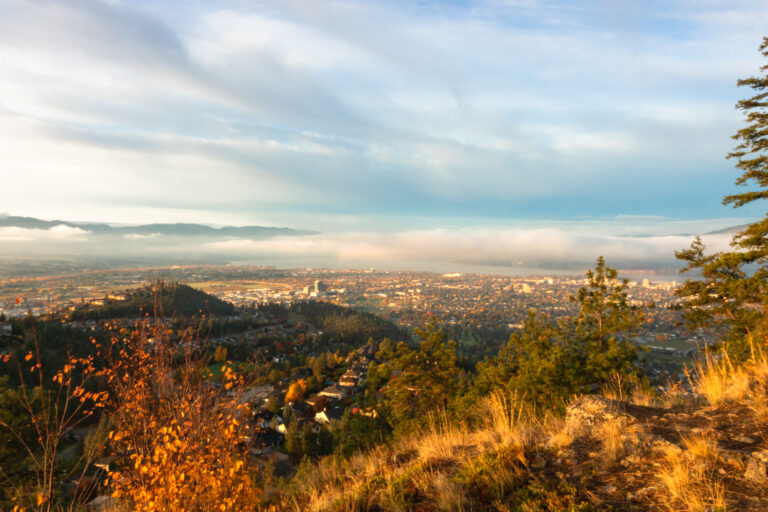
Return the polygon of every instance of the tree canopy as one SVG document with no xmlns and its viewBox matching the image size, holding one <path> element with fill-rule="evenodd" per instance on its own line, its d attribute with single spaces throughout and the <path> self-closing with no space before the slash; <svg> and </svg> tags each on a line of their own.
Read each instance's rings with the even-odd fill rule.
<svg viewBox="0 0 768 512">
<path fill-rule="evenodd" d="M 688 249 L 676 252 L 676 257 L 686 263 L 683 272 L 691 271 L 700 273 L 700 279 L 688 279 L 677 293 L 685 299 L 685 314 L 690 326 L 717 325 L 728 331 L 726 347 L 735 359 L 744 359 L 757 347 L 765 348 L 768 338 L 768 322 L 764 313 L 768 307 L 768 215 L 761 220 L 750 224 L 732 239 L 732 250 L 708 254 L 701 238 L 696 238 Z M 746 126 L 738 131 L 733 137 L 739 143 L 727 157 L 736 160 L 736 167 L 743 172 L 734 182 L 740 186 L 756 186 L 756 188 L 724 197 L 723 202 L 737 208 L 768 197 L 768 64 L 760 68 L 761 75 L 739 80 L 737 85 L 753 89 L 753 95 L 738 102 L 735 107 L 745 113 Z M 768 57 L 768 37 L 765 37 L 759 49 L 763 56 Z"/>
</svg>

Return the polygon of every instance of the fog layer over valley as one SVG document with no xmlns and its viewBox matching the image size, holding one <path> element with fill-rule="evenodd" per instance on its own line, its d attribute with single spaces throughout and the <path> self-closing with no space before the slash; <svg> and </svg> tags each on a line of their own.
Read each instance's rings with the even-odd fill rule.
<svg viewBox="0 0 768 512">
<path fill-rule="evenodd" d="M 523 226 L 452 227 L 390 231 L 327 233 L 257 226 L 215 228 L 198 224 L 158 224 L 139 226 L 115 226 L 5 217 L 0 236 L 4 259 L 23 258 L 119 259 L 146 262 L 229 262 L 283 266 L 374 267 L 386 269 L 528 273 L 559 271 L 578 271 L 588 266 L 597 255 L 602 255 L 619 267 L 629 269 L 654 269 L 676 267 L 674 251 L 687 246 L 695 235 L 701 234 L 706 245 L 715 251 L 725 249 L 732 234 L 728 228 L 740 223 L 744 219 L 719 219 L 715 221 L 679 221 L 661 218 L 625 218 L 560 222 L 530 222 Z"/>
</svg>

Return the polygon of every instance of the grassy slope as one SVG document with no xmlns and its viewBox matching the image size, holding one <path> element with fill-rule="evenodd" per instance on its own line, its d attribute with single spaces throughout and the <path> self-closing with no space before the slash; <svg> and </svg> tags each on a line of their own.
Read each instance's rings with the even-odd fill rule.
<svg viewBox="0 0 768 512">
<path fill-rule="evenodd" d="M 500 396 L 486 402 L 488 425 L 475 431 L 445 426 L 339 464 L 329 458 L 300 477 L 302 487 L 292 490 L 282 504 L 285 509 L 350 511 L 375 510 L 499 510 L 503 511 L 672 510 L 694 511 L 741 510 L 768 510 L 768 478 L 760 483 L 760 456 L 768 447 L 768 362 L 762 358 L 738 370 L 725 361 L 704 363 L 699 369 L 694 396 L 672 390 L 662 397 L 639 392 L 624 401 L 593 397 L 580 398 L 570 405 L 568 417 L 536 421 L 520 418 Z"/>
</svg>

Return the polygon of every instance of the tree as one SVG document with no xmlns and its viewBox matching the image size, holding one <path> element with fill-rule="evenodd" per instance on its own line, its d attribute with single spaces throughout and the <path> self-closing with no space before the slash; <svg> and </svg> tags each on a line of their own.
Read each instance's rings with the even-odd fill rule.
<svg viewBox="0 0 768 512">
<path fill-rule="evenodd" d="M 297 402 L 303 398 L 307 388 L 307 384 L 304 379 L 300 379 L 290 385 L 285 398 L 285 403 L 292 402 Z"/>
<path fill-rule="evenodd" d="M 429 412 L 446 408 L 450 399 L 454 396 L 457 388 L 456 376 L 459 370 L 456 364 L 456 342 L 446 340 L 446 334 L 432 319 L 424 330 L 416 328 L 415 333 L 422 339 L 419 348 L 413 349 L 402 342 L 397 345 L 396 354 L 391 366 L 395 373 L 384 389 L 384 402 L 392 413 L 392 419 L 397 429 L 406 430 L 426 419 Z"/>
<path fill-rule="evenodd" d="M 613 373 L 636 373 L 634 362 L 637 348 L 630 342 L 643 320 L 642 312 L 627 302 L 626 287 L 628 281 L 618 279 L 616 270 L 607 266 L 603 258 L 599 256 L 595 269 L 586 273 L 588 282 L 571 300 L 580 306 L 576 317 L 553 322 L 545 315 L 531 311 L 521 331 L 512 335 L 509 341 L 494 358 L 478 363 L 478 374 L 464 403 L 474 402 L 496 390 L 504 390 L 538 411 L 563 407 L 569 396 L 589 391 L 607 382 Z"/>
<path fill-rule="evenodd" d="M 696 271 L 701 274 L 701 279 L 688 279 L 677 292 L 685 301 L 685 315 L 691 327 L 716 325 L 727 329 L 726 348 L 736 360 L 744 360 L 754 348 L 765 348 L 768 341 L 768 269 L 768 216 L 749 225 L 735 236 L 731 243 L 733 250 L 709 254 L 700 238 L 696 238 L 689 249 L 676 252 L 676 257 L 687 264 L 680 272 Z M 758 189 L 725 196 L 722 202 L 737 208 L 768 197 L 768 64 L 759 68 L 763 75 L 739 80 L 737 85 L 754 89 L 754 95 L 737 103 L 736 108 L 744 112 L 747 126 L 739 130 L 733 137 L 739 143 L 727 157 L 736 160 L 736 167 L 743 172 L 736 182 L 738 186 L 756 185 Z M 763 56 L 768 57 L 768 37 L 765 37 L 759 49 Z"/>
<path fill-rule="evenodd" d="M 346 459 L 358 451 L 367 450 L 384 442 L 390 437 L 392 428 L 382 414 L 374 413 L 364 413 L 355 409 L 347 409 L 338 428 L 334 432 L 335 436 L 336 452 Z"/>
<path fill-rule="evenodd" d="M 546 410 L 560 406 L 568 396 L 575 391 L 573 371 L 577 363 L 573 353 L 569 351 L 560 338 L 561 333 L 557 326 L 544 315 L 531 310 L 522 330 L 512 335 L 509 341 L 495 357 L 478 363 L 478 374 L 469 392 L 467 404 L 473 403 L 497 390 L 504 390 L 510 395 L 516 396 L 537 410 Z"/>
<path fill-rule="evenodd" d="M 594 270 L 586 271 L 587 285 L 583 287 L 569 300 L 579 304 L 579 313 L 573 321 L 562 325 L 571 331 L 565 336 L 577 344 L 578 353 L 583 359 L 582 363 L 585 371 L 581 374 L 587 379 L 583 384 L 587 386 L 605 382 L 612 372 L 624 373 L 633 371 L 633 364 L 636 354 L 636 348 L 631 342 L 642 323 L 644 317 L 641 311 L 627 302 L 627 279 L 619 279 L 616 269 L 606 266 L 604 258 L 599 256 Z"/>
<path fill-rule="evenodd" d="M 98 353 L 82 358 L 66 355 L 61 366 L 45 365 L 35 319 L 30 314 L 28 321 L 31 325 L 34 340 L 30 351 L 22 358 L 15 359 L 10 353 L 0 357 L 0 363 L 15 363 L 19 384 L 16 389 L 10 388 L 8 375 L 0 377 L 0 475 L 5 482 L 4 495 L 0 495 L 0 506 L 11 504 L 5 500 L 13 495 L 14 505 L 22 510 L 28 508 L 40 511 L 59 510 L 66 506 L 74 509 L 85 496 L 75 496 L 74 501 L 67 503 L 56 491 L 56 487 L 67 478 L 77 478 L 83 483 L 92 463 L 104 447 L 104 429 L 99 427 L 89 442 L 75 448 L 74 457 L 69 463 L 62 457 L 68 432 L 96 419 L 108 402 L 108 392 L 97 388 L 97 382 L 103 379 L 103 373 L 95 364 Z M 93 490 L 92 485 L 82 489 L 90 494 Z"/>
</svg>

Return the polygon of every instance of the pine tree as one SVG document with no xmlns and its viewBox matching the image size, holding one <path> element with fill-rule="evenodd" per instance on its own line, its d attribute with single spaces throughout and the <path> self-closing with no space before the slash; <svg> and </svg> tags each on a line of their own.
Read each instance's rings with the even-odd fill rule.
<svg viewBox="0 0 768 512">
<path fill-rule="evenodd" d="M 630 342 L 643 322 L 643 314 L 638 308 L 629 304 L 627 300 L 627 279 L 619 279 L 616 270 L 606 265 L 604 258 L 600 255 L 594 270 L 586 271 L 587 286 L 581 287 L 576 296 L 571 296 L 571 301 L 580 304 L 579 313 L 570 325 L 569 331 L 563 337 L 576 344 L 577 352 L 582 359 L 583 373 L 583 384 L 587 386 L 605 382 L 613 372 L 625 373 L 634 371 L 633 363 L 636 353 L 636 347 Z M 561 328 L 567 328 L 569 324 L 563 324 Z"/>
<path fill-rule="evenodd" d="M 539 412 L 562 407 L 570 396 L 590 391 L 606 383 L 615 372 L 625 375 L 637 373 L 634 363 L 637 349 L 631 342 L 643 319 L 642 312 L 627 302 L 627 281 L 618 278 L 617 271 L 607 266 L 603 258 L 599 256 L 595 269 L 586 272 L 587 282 L 571 300 L 580 306 L 575 318 L 563 318 L 555 323 L 545 315 L 531 310 L 522 330 L 512 335 L 508 344 L 494 357 L 478 364 L 478 374 L 468 396 L 472 400 L 476 400 L 498 389 L 504 389 Z"/>
<path fill-rule="evenodd" d="M 456 364 L 456 342 L 447 340 L 446 334 L 433 319 L 424 330 L 416 328 L 416 333 L 422 340 L 418 349 L 412 349 L 402 342 L 397 345 L 396 352 L 392 365 L 397 374 L 390 379 L 384 390 L 384 400 L 399 431 L 406 431 L 426 420 L 429 413 L 447 408 L 449 400 L 456 394 L 457 388 L 456 376 L 459 370 Z"/>
<path fill-rule="evenodd" d="M 765 347 L 768 337 L 768 259 L 768 216 L 748 226 L 734 237 L 731 244 L 734 250 L 708 254 L 700 238 L 696 238 L 689 249 L 676 252 L 676 256 L 687 264 L 681 272 L 698 271 L 702 279 L 689 279 L 677 292 L 685 301 L 685 314 L 690 326 L 718 325 L 728 330 L 726 348 L 736 360 L 745 359 L 755 347 Z M 756 185 L 758 189 L 727 196 L 722 201 L 737 208 L 768 197 L 768 64 L 759 68 L 763 75 L 739 80 L 738 85 L 754 89 L 754 95 L 737 103 L 736 108 L 744 112 L 747 125 L 732 137 L 739 142 L 727 158 L 736 160 L 736 167 L 743 172 L 736 182 L 738 186 Z M 759 47 L 763 56 L 768 57 L 768 36 Z"/>
</svg>

